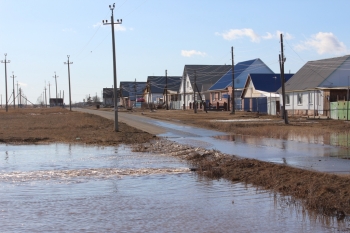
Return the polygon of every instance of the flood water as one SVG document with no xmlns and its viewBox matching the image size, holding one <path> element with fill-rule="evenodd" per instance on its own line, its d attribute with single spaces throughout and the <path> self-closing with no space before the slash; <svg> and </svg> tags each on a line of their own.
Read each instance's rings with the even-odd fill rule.
<svg viewBox="0 0 350 233">
<path fill-rule="evenodd" d="M 339 220 L 309 212 L 297 201 L 254 187 L 222 180 L 208 180 L 191 172 L 188 165 L 174 157 L 147 153 L 134 153 L 127 147 L 92 147 L 62 144 L 13 146 L 0 144 L 0 220 L 1 232 L 340 232 L 350 231 L 350 219 Z"/>
</svg>

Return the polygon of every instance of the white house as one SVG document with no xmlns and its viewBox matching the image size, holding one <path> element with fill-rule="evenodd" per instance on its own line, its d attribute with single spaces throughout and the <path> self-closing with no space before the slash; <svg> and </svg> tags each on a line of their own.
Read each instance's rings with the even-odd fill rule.
<svg viewBox="0 0 350 233">
<path fill-rule="evenodd" d="M 288 112 L 289 115 L 311 115 L 316 116 L 321 115 L 330 117 L 332 109 L 330 107 L 330 103 L 340 100 L 348 100 L 347 94 L 349 85 L 350 73 L 350 55 L 307 62 L 292 78 L 285 83 L 286 101 L 285 108 Z M 281 87 L 277 92 L 282 93 Z M 281 96 L 280 100 L 283 105 L 282 96 Z"/>
<path fill-rule="evenodd" d="M 210 101 L 210 94 L 208 90 L 211 86 L 215 83 L 225 74 L 230 70 L 231 66 L 229 65 L 185 65 L 179 90 L 179 100 L 181 104 L 183 109 L 189 108 L 194 102 L 194 97 L 197 102 L 204 101 L 208 105 Z M 197 92 L 196 96 L 194 96 L 194 92 Z"/>
</svg>

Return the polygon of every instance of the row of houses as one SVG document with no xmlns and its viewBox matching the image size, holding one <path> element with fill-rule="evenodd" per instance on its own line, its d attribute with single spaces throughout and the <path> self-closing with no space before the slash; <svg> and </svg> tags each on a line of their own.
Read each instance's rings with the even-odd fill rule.
<svg viewBox="0 0 350 233">
<path fill-rule="evenodd" d="M 117 90 L 118 104 L 129 108 L 141 106 L 141 104 L 156 104 L 160 106 L 167 106 L 171 109 L 189 109 L 195 106 L 202 109 L 205 105 L 208 109 L 229 110 L 232 99 L 234 100 L 236 110 L 264 113 L 274 115 L 279 114 L 283 103 L 281 93 L 281 75 L 272 71 L 260 58 L 240 62 L 233 66 L 229 65 L 185 65 L 182 76 L 148 76 L 146 82 L 121 82 Z M 350 72 L 350 55 L 308 62 L 295 74 L 284 74 L 286 98 L 285 108 L 289 115 L 302 115 L 331 116 L 333 108 L 331 102 L 348 101 L 348 92 Z M 103 105 L 113 105 L 113 88 L 103 88 Z M 232 95 L 232 71 L 234 75 L 234 99 Z"/>
</svg>

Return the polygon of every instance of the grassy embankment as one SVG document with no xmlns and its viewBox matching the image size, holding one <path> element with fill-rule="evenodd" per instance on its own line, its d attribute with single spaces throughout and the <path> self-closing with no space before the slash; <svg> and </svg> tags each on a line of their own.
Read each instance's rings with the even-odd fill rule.
<svg viewBox="0 0 350 233">
<path fill-rule="evenodd" d="M 61 108 L 29 108 L 27 109 L 9 109 L 9 112 L 5 112 L 5 109 L 0 109 L 0 142 L 5 143 L 13 143 L 17 144 L 30 143 L 80 143 L 94 145 L 112 145 L 138 143 L 149 141 L 154 136 L 129 126 L 123 123 L 119 123 L 119 132 L 114 132 L 114 122 L 110 120 L 94 115 L 66 110 Z"/>
</svg>

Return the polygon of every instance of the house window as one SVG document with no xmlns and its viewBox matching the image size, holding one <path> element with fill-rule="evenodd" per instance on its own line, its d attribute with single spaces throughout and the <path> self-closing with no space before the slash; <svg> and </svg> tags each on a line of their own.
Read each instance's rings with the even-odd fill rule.
<svg viewBox="0 0 350 233">
<path fill-rule="evenodd" d="M 287 93 L 285 97 L 287 98 L 285 98 L 286 104 L 286 105 L 290 105 L 290 95 L 288 94 Z"/>
<path fill-rule="evenodd" d="M 218 100 L 221 100 L 222 99 L 222 95 L 221 94 L 223 93 L 219 92 L 217 93 L 218 97 Z"/>
<path fill-rule="evenodd" d="M 313 103 L 312 98 L 312 94 L 314 93 L 310 92 L 308 93 L 309 99 L 309 104 L 312 104 Z"/>
<path fill-rule="evenodd" d="M 302 105 L 303 101 L 302 96 L 303 98 L 302 93 L 298 93 L 297 97 L 297 101 L 298 105 Z"/>
<path fill-rule="evenodd" d="M 215 93 L 211 93 L 212 99 L 211 97 L 212 101 L 215 101 Z"/>
</svg>

